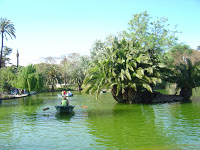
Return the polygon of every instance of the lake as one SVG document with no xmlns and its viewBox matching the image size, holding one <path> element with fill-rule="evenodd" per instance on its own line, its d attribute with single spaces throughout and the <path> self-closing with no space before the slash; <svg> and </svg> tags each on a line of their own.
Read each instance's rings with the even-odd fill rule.
<svg viewBox="0 0 200 150">
<path fill-rule="evenodd" d="M 57 96 L 57 92 L 42 93 L 37 95 L 21 98 L 9 100 L 3 100 L 0 106 L 0 149 L 10 150 L 14 149 L 19 150 L 23 149 L 28 150 L 44 150 L 48 149 L 53 150 L 64 150 L 68 149 L 85 150 L 116 150 L 120 149 L 128 150 L 132 149 L 137 150 L 155 150 L 182 149 L 186 150 L 195 149 L 199 149 L 200 145 L 200 95 L 200 91 L 196 90 L 191 98 L 192 102 L 190 103 L 175 103 L 153 104 L 118 104 L 112 97 L 111 93 L 102 93 L 97 101 L 94 96 L 73 92 L 74 96 L 69 98 L 70 104 L 75 105 L 74 113 L 70 115 L 61 115 L 56 113 L 55 105 L 59 105 L 61 102 L 61 98 Z M 47 107 L 51 109 L 44 111 L 42 110 Z M 82 106 L 88 106 L 88 109 L 80 107 Z"/>
</svg>

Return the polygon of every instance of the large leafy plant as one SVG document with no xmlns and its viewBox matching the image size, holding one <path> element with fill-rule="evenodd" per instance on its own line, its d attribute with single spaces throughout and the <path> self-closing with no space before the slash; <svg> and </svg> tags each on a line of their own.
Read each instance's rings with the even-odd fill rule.
<svg viewBox="0 0 200 150">
<path fill-rule="evenodd" d="M 136 91 L 146 89 L 152 93 L 152 86 L 156 84 L 157 82 L 161 82 L 158 63 L 152 63 L 152 58 L 146 53 L 142 50 L 142 48 L 137 41 L 127 41 L 124 39 L 120 41 L 116 38 L 112 47 L 106 49 L 101 55 L 100 59 L 93 61 L 84 82 L 85 87 L 84 92 L 96 93 L 98 94 L 102 88 L 112 88 L 113 86 L 117 86 L 117 94 L 120 92 L 124 93 L 127 88 L 131 88 Z"/>
</svg>

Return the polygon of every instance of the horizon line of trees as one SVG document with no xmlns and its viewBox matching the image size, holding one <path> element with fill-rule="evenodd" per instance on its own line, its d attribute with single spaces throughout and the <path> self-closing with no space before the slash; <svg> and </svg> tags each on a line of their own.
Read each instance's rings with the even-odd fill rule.
<svg viewBox="0 0 200 150">
<path fill-rule="evenodd" d="M 14 88 L 21 89 L 25 89 L 29 92 L 34 91 L 54 91 L 56 87 L 57 84 L 63 85 L 62 89 L 67 89 L 67 85 L 70 84 L 76 84 L 78 88 L 78 90 L 81 90 L 81 86 L 85 76 L 88 65 L 89 59 L 89 57 L 85 56 L 81 56 L 81 55 L 77 53 L 73 53 L 67 56 L 63 56 L 62 58 L 47 57 L 43 59 L 43 62 L 36 64 L 32 64 L 25 66 L 19 66 L 18 69 L 16 65 L 4 67 L 0 69 L 0 85 L 2 90 L 5 91 L 9 92 Z M 57 59 L 61 60 L 60 63 L 57 63 Z"/>
</svg>

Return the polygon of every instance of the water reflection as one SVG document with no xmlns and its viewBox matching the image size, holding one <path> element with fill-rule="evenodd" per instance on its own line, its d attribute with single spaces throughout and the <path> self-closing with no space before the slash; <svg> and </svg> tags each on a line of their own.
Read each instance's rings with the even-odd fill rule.
<svg viewBox="0 0 200 150">
<path fill-rule="evenodd" d="M 101 143 L 102 145 L 113 146 L 117 147 L 121 149 L 123 148 L 128 149 L 132 149 L 142 145 L 144 146 L 147 145 L 152 145 L 155 141 L 160 142 L 158 141 L 162 142 L 163 138 L 160 135 L 155 129 L 155 126 L 154 121 L 155 117 L 152 111 L 153 109 L 154 108 L 147 106 L 149 105 L 133 105 L 117 104 L 109 111 L 104 111 L 97 114 L 97 112 L 89 112 L 89 115 L 91 119 L 87 121 L 91 124 L 90 128 L 92 128 L 91 134 L 92 134 L 98 137 L 98 142 L 100 141 L 99 139 L 101 139 Z"/>
<path fill-rule="evenodd" d="M 167 136 L 171 138 L 170 139 L 171 143 L 179 144 L 182 143 L 186 143 L 188 144 L 192 142 L 197 144 L 200 139 L 199 135 L 200 133 L 200 126 L 199 122 L 200 120 L 200 116 L 199 103 L 187 103 L 183 104 L 177 103 L 173 103 L 175 104 L 164 104 L 163 103 L 162 108 L 159 106 L 153 106 L 155 114 L 155 121 L 157 125 L 157 130 L 167 137 Z"/>
<path fill-rule="evenodd" d="M 186 99 L 188 100 L 184 100 L 179 103 L 183 103 L 182 104 L 188 103 L 192 103 L 192 100 L 190 99 Z"/>
<path fill-rule="evenodd" d="M 178 145 L 174 147 L 184 147 L 192 142 L 194 143 L 193 147 L 197 147 L 200 139 L 199 134 L 200 136 L 200 109 L 198 110 L 196 109 L 200 107 L 194 108 L 193 103 L 187 103 L 184 104 L 176 103 L 152 105 L 132 104 L 134 105 L 118 104 L 114 105 L 112 109 L 108 109 L 95 111 L 89 111 L 88 115 L 91 119 L 87 120 L 91 129 L 90 133 L 98 138 L 97 142 L 101 143 L 103 145 L 112 146 L 116 147 L 120 149 L 129 149 L 142 148 L 149 147 L 156 148 L 155 145 L 164 145 L 160 149 L 167 148 L 173 148 L 174 144 Z M 187 144 L 182 146 L 181 143 Z"/>
<path fill-rule="evenodd" d="M 57 120 L 62 120 L 63 121 L 64 120 L 69 121 L 74 117 L 75 113 L 74 110 L 71 114 L 61 113 L 56 113 L 55 116 Z"/>
</svg>

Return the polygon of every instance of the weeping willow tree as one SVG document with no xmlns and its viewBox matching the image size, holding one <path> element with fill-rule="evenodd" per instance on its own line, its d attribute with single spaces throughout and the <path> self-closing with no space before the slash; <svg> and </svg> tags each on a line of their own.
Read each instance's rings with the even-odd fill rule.
<svg viewBox="0 0 200 150">
<path fill-rule="evenodd" d="M 33 91 L 41 91 L 43 87 L 43 76 L 40 74 L 36 72 L 36 67 L 33 65 L 28 65 L 28 66 L 20 68 L 16 78 L 15 79 L 14 87 L 20 89 L 25 89 L 30 92 Z"/>
</svg>

